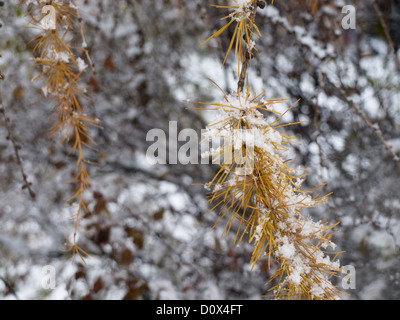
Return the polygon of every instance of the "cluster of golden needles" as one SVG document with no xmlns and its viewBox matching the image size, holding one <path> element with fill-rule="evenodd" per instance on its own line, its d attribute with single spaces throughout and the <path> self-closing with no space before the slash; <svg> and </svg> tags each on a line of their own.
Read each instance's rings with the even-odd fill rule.
<svg viewBox="0 0 400 320">
<path fill-rule="evenodd" d="M 285 152 L 289 150 L 289 144 L 294 142 L 294 138 L 286 135 L 276 129 L 299 123 L 278 125 L 280 120 L 286 112 L 296 105 L 298 101 L 282 114 L 273 110 L 274 104 L 281 103 L 289 99 L 264 100 L 264 93 L 252 95 L 247 73 L 256 44 L 253 39 L 262 36 L 255 22 L 258 7 L 263 8 L 265 3 L 254 0 L 231 0 L 231 5 L 216 5 L 214 7 L 231 10 L 222 20 L 230 20 L 225 25 L 202 44 L 220 35 L 232 25 L 236 25 L 224 62 L 235 45 L 235 57 L 238 62 L 238 89 L 228 94 L 218 87 L 223 93 L 223 101 L 215 103 L 191 102 L 211 106 L 207 108 L 192 108 L 217 111 L 216 122 L 208 126 L 205 139 L 224 139 L 224 145 L 203 155 L 212 157 L 214 163 L 220 163 L 220 169 L 212 181 L 204 186 L 210 190 L 209 201 L 212 207 L 208 213 L 218 209 L 220 217 L 216 224 L 220 223 L 223 219 L 227 220 L 224 231 L 227 235 L 236 221 L 238 225 L 234 242 L 240 244 L 245 234 L 249 234 L 249 241 L 255 245 L 250 263 L 252 268 L 262 258 L 268 259 L 269 270 L 275 270 L 270 279 L 272 296 L 278 299 L 337 299 L 343 294 L 331 281 L 332 277 L 340 277 L 341 269 L 336 257 L 339 252 L 328 252 L 327 247 L 335 248 L 335 244 L 331 240 L 334 227 L 305 217 L 299 212 L 303 209 L 322 205 L 326 200 L 328 195 L 311 197 L 311 193 L 321 186 L 308 191 L 300 190 L 305 176 L 302 169 L 295 170 L 289 167 L 290 160 L 285 158 Z M 232 161 L 232 154 L 240 154 L 241 161 Z M 267 120 L 264 114 L 269 114 L 268 119 L 275 115 L 274 120 Z"/>
<path fill-rule="evenodd" d="M 73 259 L 77 253 L 83 261 L 87 253 L 78 246 L 78 238 L 79 228 L 84 215 L 88 211 L 83 198 L 84 191 L 90 188 L 90 178 L 87 168 L 88 161 L 85 157 L 84 152 L 85 148 L 93 149 L 94 142 L 90 135 L 89 127 L 99 127 L 99 120 L 90 118 L 85 112 L 85 108 L 90 102 L 86 89 L 82 81 L 82 77 L 89 64 L 94 72 L 94 69 L 85 46 L 79 10 L 74 0 L 69 1 L 52 0 L 54 1 L 37 1 L 28 5 L 28 18 L 29 28 L 34 28 L 38 30 L 38 34 L 32 41 L 34 47 L 33 52 L 37 57 L 31 60 L 40 72 L 33 80 L 40 80 L 44 83 L 42 87 L 43 94 L 50 97 L 54 103 L 53 111 L 50 117 L 54 123 L 51 129 L 51 136 L 53 140 L 59 138 L 60 142 L 72 145 L 70 154 L 76 157 L 74 178 L 69 182 L 77 188 L 75 194 L 67 200 L 76 213 L 70 219 L 74 221 L 72 236 L 66 238 L 67 251 L 71 251 Z M 82 43 L 82 47 L 72 45 L 78 42 Z M 21 0 L 20 5 L 26 4 L 26 1 Z M 79 57 L 83 56 L 86 60 Z"/>
</svg>

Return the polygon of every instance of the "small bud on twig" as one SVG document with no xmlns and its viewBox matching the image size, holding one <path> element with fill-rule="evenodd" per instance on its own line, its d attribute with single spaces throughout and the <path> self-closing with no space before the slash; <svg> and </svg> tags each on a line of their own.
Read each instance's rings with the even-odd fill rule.
<svg viewBox="0 0 400 320">
<path fill-rule="evenodd" d="M 263 1 L 257 1 L 257 6 L 262 9 L 264 9 L 266 5 L 267 4 Z"/>
</svg>

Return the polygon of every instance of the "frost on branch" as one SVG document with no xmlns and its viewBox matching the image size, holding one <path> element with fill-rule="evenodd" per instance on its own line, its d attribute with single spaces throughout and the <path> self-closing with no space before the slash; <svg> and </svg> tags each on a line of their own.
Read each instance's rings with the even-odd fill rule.
<svg viewBox="0 0 400 320">
<path fill-rule="evenodd" d="M 211 211 L 218 208 L 220 216 L 217 225 L 224 217 L 228 217 L 224 233 L 228 234 L 234 222 L 239 223 L 234 242 L 240 243 L 247 232 L 250 240 L 255 245 L 251 261 L 252 268 L 260 258 L 267 256 L 269 268 L 272 260 L 277 264 L 277 270 L 270 280 L 278 279 L 278 285 L 272 288 L 275 298 L 318 299 L 337 299 L 341 292 L 330 282 L 329 278 L 341 271 L 339 263 L 331 261 L 322 249 L 335 246 L 330 240 L 332 235 L 331 228 L 305 218 L 300 212 L 303 209 L 320 205 L 326 200 L 326 196 L 311 198 L 311 191 L 300 190 L 304 175 L 290 168 L 284 155 L 294 138 L 278 131 L 279 122 L 283 115 L 273 109 L 273 105 L 285 100 L 265 100 L 262 93 L 251 98 L 251 91 L 247 70 L 251 63 L 252 51 L 256 49 L 252 36 L 259 37 L 260 33 L 255 23 L 257 5 L 255 1 L 233 1 L 231 5 L 214 7 L 230 9 L 231 13 L 222 19 L 231 18 L 230 22 L 210 37 L 207 41 L 220 35 L 235 21 L 236 25 L 224 63 L 235 42 L 235 54 L 238 64 L 238 90 L 229 95 L 223 92 L 224 100 L 219 103 L 209 103 L 218 116 L 205 134 L 208 139 L 224 139 L 224 146 L 206 154 L 219 161 L 221 168 L 212 181 L 205 186 L 210 192 L 209 201 L 212 205 Z M 276 119 L 266 120 L 262 112 L 275 115 Z M 245 79 L 248 83 L 245 89 Z"/>
<path fill-rule="evenodd" d="M 300 214 L 300 210 L 320 205 L 326 200 L 326 196 L 315 198 L 310 197 L 311 192 L 300 190 L 305 175 L 288 167 L 285 154 L 294 138 L 278 131 L 279 121 L 283 115 L 274 110 L 274 104 L 287 100 L 266 100 L 260 95 L 251 96 L 251 89 L 247 88 L 245 93 L 224 94 L 224 100 L 218 103 L 210 103 L 211 109 L 217 113 L 213 123 L 209 125 L 205 135 L 207 139 L 225 139 L 224 146 L 212 151 L 211 156 L 219 161 L 221 168 L 216 177 L 205 186 L 211 190 L 209 202 L 214 205 L 212 209 L 219 209 L 220 216 L 218 223 L 227 215 L 228 221 L 224 231 L 228 233 L 234 221 L 239 222 L 235 240 L 239 244 L 247 231 L 254 248 L 251 264 L 253 268 L 258 260 L 267 255 L 270 264 L 272 260 L 278 264 L 278 269 L 270 281 L 278 277 L 280 283 L 272 289 L 276 298 L 337 299 L 341 293 L 328 279 L 340 271 L 339 261 L 332 261 L 325 253 L 325 249 L 336 246 L 330 239 L 332 235 L 331 229 L 320 222 L 316 223 Z M 247 161 L 237 162 L 238 157 L 231 156 L 239 151 Z M 262 111 L 271 114 L 269 122 L 263 115 Z"/>
</svg>

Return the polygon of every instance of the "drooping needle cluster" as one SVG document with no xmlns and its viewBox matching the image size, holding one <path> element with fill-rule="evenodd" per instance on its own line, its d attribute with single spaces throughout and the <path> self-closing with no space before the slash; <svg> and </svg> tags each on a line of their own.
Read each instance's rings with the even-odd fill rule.
<svg viewBox="0 0 400 320">
<path fill-rule="evenodd" d="M 99 120 L 89 117 L 85 112 L 85 107 L 89 102 L 87 93 L 82 81 L 82 77 L 88 66 L 85 61 L 80 55 L 88 57 L 84 39 L 75 39 L 82 36 L 79 11 L 75 1 L 62 1 L 58 0 L 50 1 L 38 0 L 34 1 L 21 1 L 20 5 L 24 4 L 28 5 L 28 21 L 30 27 L 38 30 L 38 35 L 32 40 L 34 47 L 33 52 L 36 57 L 32 60 L 35 67 L 41 72 L 33 80 L 43 82 L 42 89 L 44 96 L 51 98 L 55 102 L 51 116 L 53 123 L 50 134 L 53 139 L 59 138 L 61 143 L 67 143 L 71 145 L 71 154 L 76 155 L 75 175 L 70 183 L 77 187 L 74 195 L 67 200 L 72 204 L 76 206 L 75 213 L 72 217 L 74 223 L 72 236 L 66 242 L 68 249 L 72 251 L 73 255 L 78 254 L 83 258 L 86 253 L 77 245 L 79 226 L 83 215 L 87 210 L 83 197 L 84 191 L 90 187 L 90 178 L 87 169 L 88 162 L 85 158 L 84 149 L 91 148 L 94 143 L 90 135 L 90 127 L 99 126 Z M 73 43 L 81 42 L 83 47 L 74 46 Z M 92 66 L 90 58 L 86 61 Z"/>
<path fill-rule="evenodd" d="M 336 258 L 338 252 L 327 252 L 328 247 L 334 249 L 335 245 L 331 240 L 334 226 L 328 226 L 320 222 L 315 222 L 301 214 L 302 209 L 318 206 L 323 204 L 327 196 L 312 197 L 311 193 L 319 187 L 309 191 L 300 190 L 306 176 L 301 169 L 295 170 L 289 167 L 290 161 L 284 156 L 295 139 L 282 133 L 283 127 L 298 123 L 278 124 L 284 115 L 274 110 L 274 105 L 288 99 L 264 100 L 264 92 L 258 95 L 251 93 L 246 73 L 247 85 L 238 84 L 238 89 L 228 94 L 221 90 L 224 98 L 221 102 L 215 103 L 194 102 L 209 105 L 206 109 L 216 111 L 216 120 L 208 126 L 205 139 L 223 139 L 223 145 L 204 154 L 212 158 L 214 163 L 220 164 L 220 169 L 212 181 L 204 186 L 210 190 L 209 201 L 212 207 L 209 213 L 217 209 L 220 217 L 216 224 L 226 220 L 225 233 L 236 228 L 235 242 L 240 243 L 245 235 L 249 234 L 249 241 L 255 245 L 250 264 L 252 268 L 260 258 L 267 258 L 270 268 L 277 269 L 268 282 L 274 283 L 271 289 L 275 298 L 304 299 L 335 299 L 341 296 L 341 292 L 329 279 L 341 272 L 340 265 Z M 238 73 L 238 77 L 243 73 L 243 69 L 249 62 L 254 45 L 248 46 L 252 42 L 251 36 L 259 36 L 259 30 L 255 25 L 256 1 L 233 0 L 231 6 L 215 6 L 219 8 L 231 9 L 231 13 L 226 17 L 232 20 L 209 39 L 218 36 L 232 24 L 237 23 L 227 55 L 231 51 L 232 43 L 236 41 L 237 58 L 242 69 Z M 250 50 L 250 54 L 243 54 L 246 50 Z M 244 33 L 246 41 L 242 42 Z M 285 113 L 295 106 L 296 102 Z"/>
</svg>

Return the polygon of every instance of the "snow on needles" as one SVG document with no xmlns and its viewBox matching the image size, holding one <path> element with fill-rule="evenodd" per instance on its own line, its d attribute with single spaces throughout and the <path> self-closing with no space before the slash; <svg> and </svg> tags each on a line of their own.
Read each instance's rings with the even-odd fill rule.
<svg viewBox="0 0 400 320">
<path fill-rule="evenodd" d="M 300 190 L 305 177 L 286 165 L 285 153 L 292 138 L 276 130 L 282 114 L 273 110 L 273 105 L 287 99 L 273 100 L 266 100 L 259 95 L 252 98 L 249 88 L 244 92 L 234 92 L 228 95 L 224 93 L 224 101 L 210 104 L 216 112 L 214 122 L 209 125 L 204 135 L 206 139 L 224 140 L 224 146 L 203 153 L 203 157 L 212 156 L 220 160 L 223 158 L 220 171 L 212 181 L 205 186 L 211 193 L 209 202 L 218 201 L 222 208 L 222 216 L 227 213 L 227 207 L 233 210 L 225 229 L 229 231 L 233 220 L 237 218 L 244 229 L 242 237 L 237 234 L 236 239 L 242 238 L 246 231 L 250 229 L 250 240 L 255 246 L 251 263 L 252 266 L 263 256 L 273 257 L 280 267 L 271 280 L 278 278 L 280 283 L 273 289 L 276 297 L 307 297 L 313 299 L 336 299 L 341 293 L 328 279 L 340 270 L 340 264 L 325 253 L 328 247 L 335 248 L 335 244 L 330 240 L 332 227 L 327 227 L 323 224 L 304 217 L 299 212 L 303 209 L 320 205 L 325 201 L 327 196 L 312 198 L 309 192 Z M 231 154 L 240 152 L 246 161 L 232 163 Z M 272 113 L 277 117 L 267 121 L 262 112 Z M 238 209 L 252 212 L 247 219 Z"/>
</svg>

